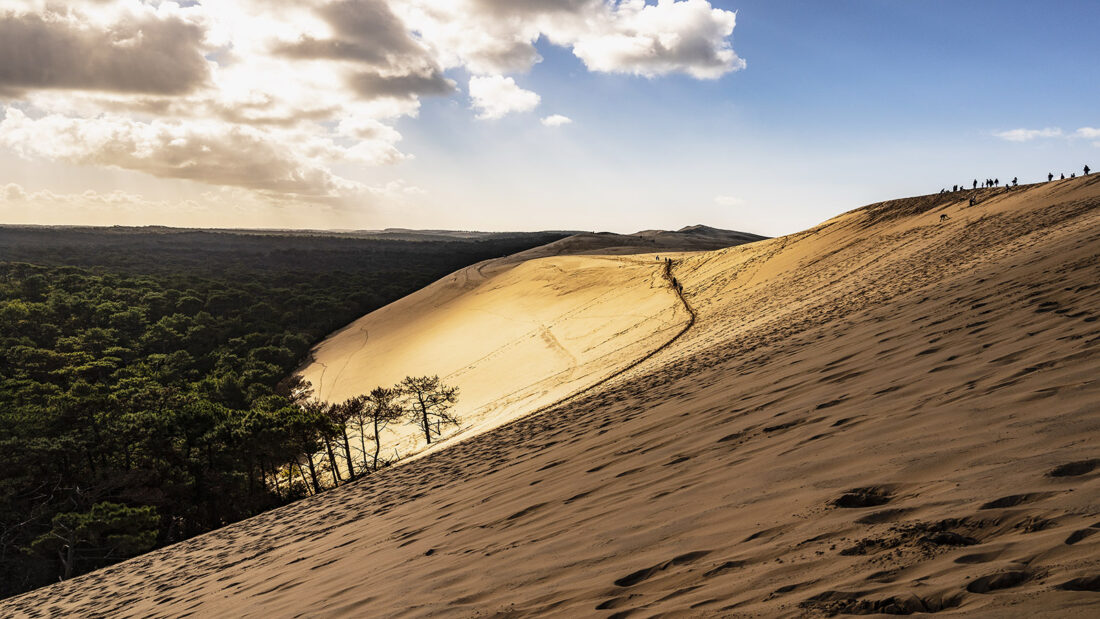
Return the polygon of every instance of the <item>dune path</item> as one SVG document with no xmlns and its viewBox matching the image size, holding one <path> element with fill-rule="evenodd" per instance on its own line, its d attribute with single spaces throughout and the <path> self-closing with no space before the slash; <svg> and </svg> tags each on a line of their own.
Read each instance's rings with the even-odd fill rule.
<svg viewBox="0 0 1100 619">
<path fill-rule="evenodd" d="M 671 286 L 672 276 L 667 259 L 656 260 L 655 248 L 686 249 L 743 242 L 741 234 L 709 230 L 702 236 L 688 232 L 647 235 L 581 235 L 516 255 L 472 265 L 390 305 L 368 314 L 323 341 L 312 350 L 312 359 L 299 371 L 314 387 L 316 399 L 338 401 L 398 382 L 406 376 L 437 375 L 461 391 L 455 413 L 461 422 L 430 448 L 435 450 L 593 389 L 664 349 L 694 322 L 694 316 L 682 295 Z M 416 426 L 393 424 L 383 435 L 386 452 L 419 456 L 426 452 L 421 431 Z"/>
<path fill-rule="evenodd" d="M 988 617 L 1096 617 L 1100 611 L 1100 200 L 1100 176 L 1044 184 L 923 196 L 874 204 L 841 215 L 805 232 L 726 249 L 676 254 L 673 270 L 687 307 L 673 300 L 652 256 L 634 256 L 662 289 L 646 295 L 683 318 L 663 329 L 670 344 L 636 364 L 605 369 L 614 376 L 580 395 L 349 485 L 90 574 L 1 602 L 0 616 L 382 617 L 795 617 L 846 614 L 927 614 Z M 565 287 L 587 257 L 560 272 L 533 259 L 492 280 L 499 300 L 526 295 L 533 285 Z M 611 269 L 611 259 L 592 262 L 593 299 Z"/>
</svg>

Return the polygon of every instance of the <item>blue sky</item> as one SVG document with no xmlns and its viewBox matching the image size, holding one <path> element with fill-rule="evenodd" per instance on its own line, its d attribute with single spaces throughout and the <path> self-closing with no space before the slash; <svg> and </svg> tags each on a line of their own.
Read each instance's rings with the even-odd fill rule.
<svg viewBox="0 0 1100 619">
<path fill-rule="evenodd" d="M 419 94 L 414 109 L 378 112 L 378 102 L 349 101 L 324 126 L 331 131 L 354 106 L 400 133 L 399 139 L 370 136 L 370 162 L 352 158 L 332 164 L 324 173 L 371 189 L 335 206 L 299 204 L 230 178 L 234 191 L 249 191 L 234 220 L 222 215 L 225 206 L 197 206 L 210 225 L 279 224 L 297 227 L 441 227 L 471 229 L 597 229 L 627 232 L 700 223 L 774 235 L 798 231 L 846 210 L 874 201 L 929 192 L 988 175 L 1030 181 L 1100 163 L 1100 138 L 1078 130 L 1100 127 L 1099 2 L 716 1 L 712 8 L 737 12 L 735 30 L 726 40 L 747 66 L 713 79 L 698 79 L 687 65 L 644 77 L 635 62 L 594 71 L 594 58 L 548 41 L 550 26 L 532 43 L 542 61 L 490 67 L 452 34 L 432 41 L 433 25 L 417 26 L 409 3 L 389 2 L 395 15 L 433 47 L 432 62 L 455 87 L 450 95 Z M 0 161 L 9 171 L 0 183 L 20 183 L 25 192 L 138 192 L 146 202 L 168 204 L 175 195 L 208 196 L 210 180 L 157 167 L 141 161 L 114 162 L 90 175 L 86 156 L 25 157 L 26 147 L 0 150 Z M 471 79 L 497 74 L 541 98 L 536 106 L 486 119 L 470 96 Z M 31 96 L 11 103 L 30 118 L 51 112 L 55 101 Z M 139 206 L 120 222 L 161 222 L 155 207 Z M 1057 129 L 1060 135 L 1011 140 L 996 134 L 1018 130 Z M 548 128 L 538 121 L 551 113 L 567 116 L 572 123 Z M 51 188 L 51 174 L 68 179 Z"/>
<path fill-rule="evenodd" d="M 792 232 L 846 210 L 876 200 L 930 192 L 976 177 L 996 176 L 1036 181 L 1050 172 L 1078 170 L 1085 162 L 1100 160 L 1100 148 L 1083 139 L 1038 139 L 1020 144 L 995 137 L 996 132 L 1020 128 L 1060 127 L 1066 132 L 1100 125 L 1100 45 L 1095 30 L 1100 21 L 1100 3 L 956 2 L 796 2 L 746 1 L 713 3 L 738 12 L 732 45 L 748 67 L 711 82 L 680 76 L 653 78 L 589 73 L 569 51 L 541 42 L 538 47 L 544 59 L 517 82 L 542 94 L 542 107 L 574 118 L 574 124 L 552 132 L 540 131 L 517 117 L 490 123 L 468 121 L 459 100 L 427 101 L 420 117 L 401 124 L 410 150 L 469 172 L 473 185 L 505 168 L 543 192 L 573 177 L 594 185 L 611 178 L 630 201 L 656 190 L 668 201 L 642 207 L 649 222 L 616 222 L 626 215 L 604 206 L 615 217 L 601 218 L 561 205 L 568 218 L 562 225 L 583 227 L 588 220 L 617 230 L 694 223 L 676 216 L 685 212 L 705 223 L 763 231 L 772 234 Z M 719 205 L 698 185 L 745 202 L 732 208 Z M 550 226 L 555 214 L 538 220 Z"/>
</svg>

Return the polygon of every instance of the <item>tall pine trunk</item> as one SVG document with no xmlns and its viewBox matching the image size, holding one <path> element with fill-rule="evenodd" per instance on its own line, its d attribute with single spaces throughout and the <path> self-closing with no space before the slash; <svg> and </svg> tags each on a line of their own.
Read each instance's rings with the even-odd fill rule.
<svg viewBox="0 0 1100 619">
<path fill-rule="evenodd" d="M 348 471 L 348 477 L 349 481 L 355 479 L 355 473 L 351 449 L 346 424 L 342 428 L 342 433 L 345 451 L 346 462 Z"/>
<path fill-rule="evenodd" d="M 379 421 L 376 415 L 373 422 L 374 428 L 374 439 L 376 446 L 374 454 L 372 470 L 377 470 L 380 451 Z"/>
<path fill-rule="evenodd" d="M 370 467 L 367 460 L 367 453 L 365 445 L 365 427 L 363 423 L 359 423 L 359 434 L 361 446 L 361 455 L 363 462 L 363 471 L 367 471 Z"/>
<path fill-rule="evenodd" d="M 311 480 L 312 480 L 313 494 L 317 494 L 321 492 L 321 488 L 316 471 L 312 456 L 306 453 L 305 457 L 307 462 Z M 299 462 L 299 470 L 302 471 L 301 465 Z"/>
<path fill-rule="evenodd" d="M 325 435 L 323 438 L 326 448 L 327 454 L 332 471 L 334 486 L 339 485 L 342 480 L 339 471 L 332 446 L 332 443 L 329 436 Z"/>
<path fill-rule="evenodd" d="M 431 438 L 429 421 L 427 408 L 422 397 L 418 392 L 418 398 L 422 419 L 422 423 L 426 438 L 427 443 L 431 445 Z"/>
</svg>

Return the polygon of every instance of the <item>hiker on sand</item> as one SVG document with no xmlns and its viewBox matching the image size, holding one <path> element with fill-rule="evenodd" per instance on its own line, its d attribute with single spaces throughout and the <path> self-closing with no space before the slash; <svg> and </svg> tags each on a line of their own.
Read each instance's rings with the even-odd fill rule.
<svg viewBox="0 0 1100 619">
<path fill-rule="evenodd" d="M 1014 187 L 1018 186 L 1018 177 L 1013 177 L 1012 182 L 1012 186 Z"/>
<path fill-rule="evenodd" d="M 1063 172 L 1060 177 L 1060 180 L 1065 180 L 1065 176 Z"/>
<path fill-rule="evenodd" d="M 976 179 L 974 179 L 973 182 L 973 189 L 976 189 L 978 183 Z"/>
<path fill-rule="evenodd" d="M 1053 173 L 1048 173 L 1048 182 L 1052 181 L 1054 176 Z"/>
<path fill-rule="evenodd" d="M 973 207 L 976 203 L 976 199 L 973 197 L 971 197 L 969 201 L 969 206 Z"/>
<path fill-rule="evenodd" d="M 1091 171 L 1088 165 L 1086 164 L 1083 169 L 1084 175 L 1086 175 L 1087 176 L 1090 172 Z"/>
</svg>

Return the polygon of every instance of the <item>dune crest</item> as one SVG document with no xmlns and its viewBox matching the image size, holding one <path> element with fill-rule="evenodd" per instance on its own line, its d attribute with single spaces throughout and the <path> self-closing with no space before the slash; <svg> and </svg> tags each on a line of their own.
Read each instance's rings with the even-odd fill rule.
<svg viewBox="0 0 1100 619">
<path fill-rule="evenodd" d="M 934 195 L 880 203 L 844 214 L 804 232 L 739 247 L 677 256 L 673 270 L 698 318 L 672 345 L 584 395 L 363 480 L 127 562 L 3 602 L 2 613 L 235 616 L 532 616 L 653 616 L 818 616 L 848 613 L 1091 617 L 1100 609 L 1100 383 L 1096 372 L 1100 359 L 1100 176 L 1017 188 Z"/>
<path fill-rule="evenodd" d="M 667 343 L 690 319 L 683 303 L 673 290 L 665 262 L 656 260 L 655 250 L 669 252 L 731 246 L 764 237 L 709 228 L 704 231 L 650 232 L 633 235 L 583 233 L 514 255 L 473 265 L 360 319 L 318 344 L 301 373 L 313 385 L 317 399 L 334 403 L 381 386 L 390 386 L 410 375 L 439 375 L 445 383 L 460 388 L 460 400 L 454 412 L 463 423 L 446 431 L 446 439 L 432 447 L 440 448 L 450 439 L 468 437 L 565 398 L 610 377 Z M 423 435 L 416 426 L 395 425 L 383 435 L 386 454 L 407 455 L 423 448 Z"/>
</svg>

